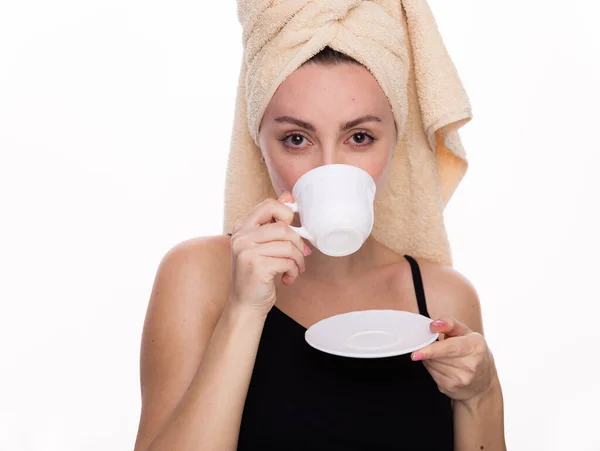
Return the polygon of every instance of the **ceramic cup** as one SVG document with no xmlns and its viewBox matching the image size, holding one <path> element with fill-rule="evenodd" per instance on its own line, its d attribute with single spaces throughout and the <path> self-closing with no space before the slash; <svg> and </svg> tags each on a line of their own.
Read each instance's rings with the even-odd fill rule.
<svg viewBox="0 0 600 451">
<path fill-rule="evenodd" d="M 355 166 L 342 164 L 329 164 L 313 169 L 301 176 L 292 189 L 295 203 L 284 203 L 299 215 L 302 227 L 289 226 L 323 253 L 330 256 L 345 256 L 356 252 L 364 243 L 372 231 L 374 220 L 374 201 L 376 190 L 376 185 L 372 177 L 365 171 Z"/>
</svg>

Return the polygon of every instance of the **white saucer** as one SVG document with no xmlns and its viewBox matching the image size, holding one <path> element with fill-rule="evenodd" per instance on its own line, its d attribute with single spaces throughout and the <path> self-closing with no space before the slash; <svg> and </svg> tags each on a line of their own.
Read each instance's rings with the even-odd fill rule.
<svg viewBox="0 0 600 451">
<path fill-rule="evenodd" d="M 346 313 L 333 316 L 322 320 L 313 325 L 306 331 L 305 336 L 307 343 L 316 349 L 331 354 L 348 357 L 363 358 L 377 358 L 401 355 L 409 353 L 424 347 L 432 343 L 438 338 L 439 334 L 430 332 L 429 324 L 433 321 L 428 317 L 406 311 L 390 310 L 366 310 Z"/>
</svg>

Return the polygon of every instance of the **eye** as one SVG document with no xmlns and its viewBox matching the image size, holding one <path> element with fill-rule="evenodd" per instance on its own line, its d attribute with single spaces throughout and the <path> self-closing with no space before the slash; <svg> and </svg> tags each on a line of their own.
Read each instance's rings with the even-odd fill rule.
<svg viewBox="0 0 600 451">
<path fill-rule="evenodd" d="M 281 139 L 280 140 L 285 146 L 293 148 L 298 148 L 303 147 L 308 144 L 308 140 L 302 135 L 297 133 L 292 134 L 288 135 Z"/>
<path fill-rule="evenodd" d="M 359 132 L 354 134 L 353 134 L 351 138 L 349 139 L 355 141 L 351 144 L 354 144 L 358 146 L 365 146 L 370 144 L 377 139 L 365 132 Z"/>
</svg>

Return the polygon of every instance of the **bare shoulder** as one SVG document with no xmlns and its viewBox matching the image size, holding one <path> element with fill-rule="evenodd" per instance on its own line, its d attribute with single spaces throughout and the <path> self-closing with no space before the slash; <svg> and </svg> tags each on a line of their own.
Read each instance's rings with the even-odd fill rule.
<svg viewBox="0 0 600 451">
<path fill-rule="evenodd" d="M 451 266 L 443 265 L 426 259 L 416 258 L 421 270 L 426 298 L 429 312 L 433 319 L 443 316 L 451 316 L 467 325 L 473 331 L 483 334 L 480 300 L 476 289 L 467 277 Z"/>
<path fill-rule="evenodd" d="M 148 304 L 143 330 L 140 357 L 140 378 L 142 398 L 142 407 L 136 449 L 145 449 L 145 445 L 162 425 L 181 398 L 195 374 L 207 343 L 220 316 L 228 296 L 231 276 L 230 264 L 230 240 L 228 236 L 214 236 L 189 239 L 175 245 L 165 253 L 158 265 Z"/>
<path fill-rule="evenodd" d="M 201 314 L 205 319 L 207 315 L 217 314 L 228 294 L 231 274 L 230 267 L 229 236 L 195 237 L 179 243 L 166 252 L 159 264 L 156 273 L 148 308 L 148 314 L 157 313 L 165 314 L 169 317 L 185 313 L 187 322 Z"/>
<path fill-rule="evenodd" d="M 212 295 L 208 301 L 216 306 L 222 299 L 217 295 L 229 286 L 231 274 L 230 267 L 230 238 L 226 236 L 210 236 L 208 237 L 196 237 L 177 244 L 170 249 L 164 256 L 159 265 L 155 282 L 164 287 L 169 287 L 175 290 L 193 294 L 199 290 L 203 293 Z"/>
</svg>

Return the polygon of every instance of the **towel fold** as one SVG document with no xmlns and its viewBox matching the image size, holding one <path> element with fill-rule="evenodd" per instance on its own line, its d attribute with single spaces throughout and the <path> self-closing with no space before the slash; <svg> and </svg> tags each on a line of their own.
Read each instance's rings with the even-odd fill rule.
<svg viewBox="0 0 600 451">
<path fill-rule="evenodd" d="M 428 3 L 424 0 L 238 0 L 238 16 L 243 28 L 244 53 L 240 71 L 232 136 L 226 176 L 224 222 L 224 232 L 231 232 L 234 222 L 267 197 L 276 197 L 265 165 L 260 162 L 261 153 L 257 143 L 258 132 L 264 111 L 276 90 L 286 77 L 326 46 L 348 55 L 360 62 L 372 73 L 390 102 L 398 133 L 398 140 L 385 187 L 375 205 L 375 221 L 372 233 L 375 239 L 401 254 L 407 254 L 452 266 L 452 257 L 443 217 L 443 210 L 465 174 L 468 164 L 458 130 L 472 118 L 471 106 L 466 92 L 444 44 Z"/>
</svg>

